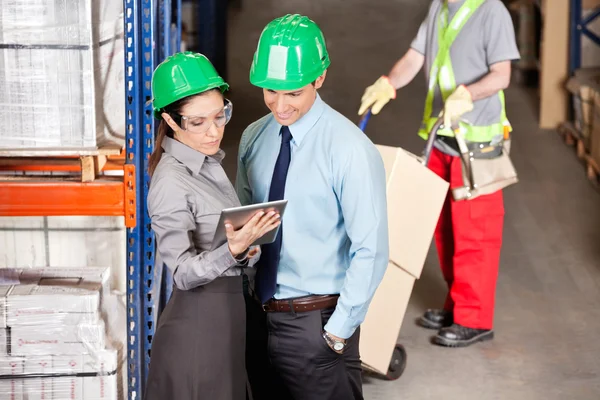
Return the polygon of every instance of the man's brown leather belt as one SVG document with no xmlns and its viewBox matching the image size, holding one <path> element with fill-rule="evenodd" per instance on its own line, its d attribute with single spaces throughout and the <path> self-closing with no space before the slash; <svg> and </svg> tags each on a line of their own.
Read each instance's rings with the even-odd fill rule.
<svg viewBox="0 0 600 400">
<path fill-rule="evenodd" d="M 263 309 L 267 312 L 291 312 L 292 310 L 295 312 L 305 312 L 314 310 L 318 310 L 330 308 L 334 308 L 337 304 L 339 295 L 316 295 L 314 296 L 310 296 L 293 299 L 286 299 L 280 300 L 272 299 L 263 305 Z"/>
</svg>

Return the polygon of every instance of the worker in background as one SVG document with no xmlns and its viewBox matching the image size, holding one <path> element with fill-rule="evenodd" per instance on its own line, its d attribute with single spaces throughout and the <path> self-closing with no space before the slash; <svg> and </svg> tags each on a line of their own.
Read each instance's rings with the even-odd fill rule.
<svg viewBox="0 0 600 400">
<path fill-rule="evenodd" d="M 505 109 L 503 90 L 509 86 L 511 71 L 511 61 L 519 58 L 512 21 L 506 8 L 500 0 L 433 0 L 428 13 L 408 51 L 394 66 L 388 76 L 382 76 L 365 91 L 358 114 L 364 114 L 370 107 L 373 114 L 377 114 L 387 102 L 396 97 L 396 90 L 410 83 L 423 66 L 429 85 L 420 135 L 425 139 L 442 109 L 444 113 L 444 129 L 439 131 L 431 157 L 429 167 L 454 187 L 462 185 L 462 170 L 458 146 L 450 125 L 460 127 L 470 145 L 489 144 L 502 139 L 504 133 Z M 504 211 L 502 191 L 457 203 L 449 193 L 434 234 L 442 272 L 450 290 L 442 309 L 427 310 L 419 321 L 424 327 L 439 330 L 433 341 L 442 346 L 458 347 L 493 338 L 494 303 L 502 237 Z"/>
<path fill-rule="evenodd" d="M 232 183 L 228 179 L 221 164 L 225 154 L 220 148 L 225 126 L 231 118 L 232 105 L 222 94 L 229 86 L 218 74 L 208 59 L 200 54 L 185 52 L 170 56 L 155 69 L 152 82 L 154 116 L 160 120 L 155 149 L 149 160 L 149 173 L 152 177 L 147 202 L 159 254 L 173 275 L 174 285 L 173 294 L 159 319 L 153 343 L 145 400 L 244 400 L 246 395 L 245 350 L 245 307 L 243 291 L 243 268 L 253 263 L 258 256 L 255 248 L 249 249 L 250 244 L 280 223 L 276 214 L 257 214 L 240 230 L 234 231 L 231 226 L 226 226 L 227 242 L 211 251 L 217 221 L 222 209 L 240 205 Z"/>
<path fill-rule="evenodd" d="M 244 132 L 240 143 L 236 188 L 242 204 L 285 199 L 289 201 L 276 242 L 262 247 L 261 258 L 257 264 L 254 290 L 257 303 L 265 308 L 268 331 L 268 356 L 289 393 L 277 399 L 334 400 L 362 399 L 361 364 L 359 353 L 359 328 L 376 289 L 383 277 L 388 261 L 388 237 L 385 169 L 378 150 L 356 125 L 327 105 L 317 93 L 325 81 L 330 61 L 323 34 L 315 22 L 304 16 L 287 15 L 271 21 L 262 32 L 250 70 L 250 82 L 263 90 L 264 100 L 271 113 L 250 125 Z"/>
</svg>

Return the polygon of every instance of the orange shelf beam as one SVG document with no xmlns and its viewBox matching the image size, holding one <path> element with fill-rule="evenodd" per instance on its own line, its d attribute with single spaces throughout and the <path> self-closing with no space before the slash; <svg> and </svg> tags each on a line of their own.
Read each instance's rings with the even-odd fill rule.
<svg viewBox="0 0 600 400">
<path fill-rule="evenodd" d="M 82 182 L 39 178 L 31 177 L 25 180 L 20 179 L 0 180 L 0 216 L 66 216 L 70 215 L 91 216 L 125 216 L 125 226 L 134 227 L 136 222 L 135 207 L 135 169 L 133 165 L 124 165 L 124 178 L 104 179 L 86 183 Z"/>
<path fill-rule="evenodd" d="M 35 158 L 15 159 L 5 159 L 0 161 L 0 171 L 18 171 L 31 172 L 35 171 L 68 172 L 81 172 L 81 164 L 79 159 L 53 159 Z M 100 171 L 112 171 L 123 170 L 124 160 L 115 160 L 109 159 Z"/>
</svg>

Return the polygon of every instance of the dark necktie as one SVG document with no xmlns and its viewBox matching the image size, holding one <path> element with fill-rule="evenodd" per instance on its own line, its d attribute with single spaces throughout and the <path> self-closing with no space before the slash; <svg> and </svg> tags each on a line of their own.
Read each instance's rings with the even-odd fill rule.
<svg viewBox="0 0 600 400">
<path fill-rule="evenodd" d="M 263 304 L 273 297 L 276 290 L 276 278 L 282 244 L 282 225 L 281 223 L 275 242 L 261 246 L 261 254 L 256 274 L 256 291 L 260 301 Z M 290 144 L 292 136 L 288 127 L 282 125 L 281 132 L 281 144 L 279 154 L 275 166 L 272 177 L 269 194 L 269 201 L 281 200 L 284 198 L 285 184 L 291 156 Z"/>
</svg>

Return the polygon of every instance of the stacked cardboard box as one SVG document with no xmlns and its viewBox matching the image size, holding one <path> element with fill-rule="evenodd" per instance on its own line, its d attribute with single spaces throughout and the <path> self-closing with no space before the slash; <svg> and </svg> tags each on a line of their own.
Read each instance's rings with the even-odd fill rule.
<svg viewBox="0 0 600 400">
<path fill-rule="evenodd" d="M 376 145 L 383 159 L 387 181 L 387 194 L 389 245 L 389 263 L 384 277 L 373 298 L 361 330 L 360 352 L 363 363 L 370 369 L 385 375 L 388 371 L 395 347 L 415 281 L 420 277 L 438 219 L 450 185 L 423 165 L 414 155 L 400 148 Z"/>
<path fill-rule="evenodd" d="M 0 0 L 0 118 L 3 122 L 0 126 L 0 148 L 45 148 L 49 147 L 92 148 L 108 144 L 123 144 L 125 119 L 123 22 L 122 18 L 123 0 Z"/>
<path fill-rule="evenodd" d="M 590 155 L 591 159 L 596 163 L 596 167 L 600 166 L 600 90 L 595 93 L 593 101 L 592 114 L 592 119 L 590 147 Z"/>
<path fill-rule="evenodd" d="M 0 378 L 0 391 L 10 399 L 79 399 L 118 399 L 119 356 L 123 347 L 122 339 L 111 334 L 108 328 L 116 313 L 107 308 L 111 295 L 108 285 L 110 272 L 108 268 L 35 268 L 19 270 L 5 270 L 0 276 Z"/>
<path fill-rule="evenodd" d="M 597 175 L 600 168 L 600 68 L 583 68 L 576 71 L 573 77 L 568 80 L 567 87 L 572 96 L 574 114 L 574 124 L 576 129 L 583 138 L 586 149 L 589 170 L 590 164 L 594 165 L 594 170 Z"/>
<path fill-rule="evenodd" d="M 110 400 L 117 399 L 118 382 L 117 380 L 118 354 L 117 350 L 102 350 L 94 354 L 78 355 L 54 355 L 21 357 L 11 356 L 0 357 L 0 374 L 3 378 L 0 382 L 0 397 L 13 400 L 39 400 L 43 399 L 64 400 L 88 400 L 105 399 Z"/>
<path fill-rule="evenodd" d="M 593 117 L 593 104 L 595 93 L 600 92 L 600 68 L 585 68 L 576 71 L 573 77 L 568 80 L 567 87 L 572 96 L 572 103 L 574 111 L 574 126 L 583 138 L 586 148 L 590 150 L 591 144 L 591 137 Z"/>
</svg>

